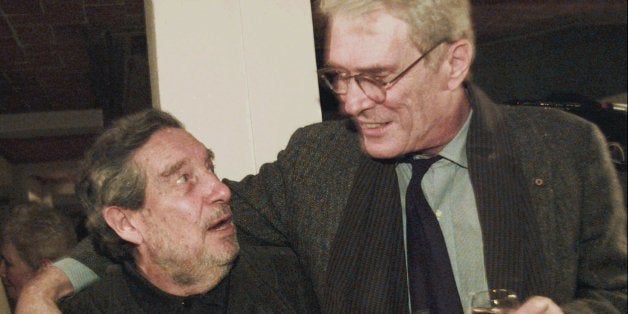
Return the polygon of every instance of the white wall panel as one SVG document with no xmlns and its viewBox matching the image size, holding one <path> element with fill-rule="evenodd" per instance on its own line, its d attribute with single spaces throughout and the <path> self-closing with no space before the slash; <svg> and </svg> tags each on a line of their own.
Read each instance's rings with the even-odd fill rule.
<svg viewBox="0 0 628 314">
<path fill-rule="evenodd" d="M 216 152 L 216 162 L 219 175 L 234 179 L 256 172 L 262 163 L 274 160 L 278 151 L 285 146 L 289 137 L 296 128 L 320 120 L 312 28 L 309 0 L 250 0 L 232 1 L 184 0 L 146 0 L 147 26 L 152 89 L 155 106 L 172 113 L 180 119 L 194 135 Z"/>
</svg>

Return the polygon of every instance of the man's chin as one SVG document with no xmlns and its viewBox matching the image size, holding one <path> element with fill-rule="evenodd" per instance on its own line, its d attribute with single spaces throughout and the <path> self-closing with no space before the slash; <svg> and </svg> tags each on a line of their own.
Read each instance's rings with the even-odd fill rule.
<svg viewBox="0 0 628 314">
<path fill-rule="evenodd" d="M 238 256 L 240 251 L 240 247 L 238 241 L 234 237 L 233 241 L 227 241 L 222 245 L 224 245 L 221 250 L 223 253 L 215 255 L 215 259 L 219 262 L 220 265 L 226 266 L 232 264 Z"/>
<path fill-rule="evenodd" d="M 369 156 L 376 159 L 390 159 L 395 158 L 403 153 L 388 144 L 384 143 L 378 143 L 374 141 L 369 140 L 362 138 L 361 142 L 362 150 L 365 153 Z"/>
</svg>

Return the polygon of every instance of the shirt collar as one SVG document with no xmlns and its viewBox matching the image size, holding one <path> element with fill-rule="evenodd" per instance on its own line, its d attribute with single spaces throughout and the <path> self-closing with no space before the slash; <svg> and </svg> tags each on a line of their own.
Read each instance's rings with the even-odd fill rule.
<svg viewBox="0 0 628 314">
<path fill-rule="evenodd" d="M 467 158 L 466 151 L 466 141 L 470 123 L 473 112 L 471 110 L 465 122 L 454 138 L 447 144 L 439 154 L 439 155 L 448 160 L 464 168 L 468 168 Z"/>
</svg>

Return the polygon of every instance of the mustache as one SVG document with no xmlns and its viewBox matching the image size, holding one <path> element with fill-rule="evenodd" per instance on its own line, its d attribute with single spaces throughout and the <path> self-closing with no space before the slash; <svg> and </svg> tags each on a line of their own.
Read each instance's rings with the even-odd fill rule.
<svg viewBox="0 0 628 314">
<path fill-rule="evenodd" d="M 226 203 L 217 205 L 213 208 L 211 216 L 206 219 L 205 225 L 206 229 L 211 229 L 221 225 L 225 223 L 228 223 L 232 221 L 232 213 L 230 205 Z"/>
</svg>

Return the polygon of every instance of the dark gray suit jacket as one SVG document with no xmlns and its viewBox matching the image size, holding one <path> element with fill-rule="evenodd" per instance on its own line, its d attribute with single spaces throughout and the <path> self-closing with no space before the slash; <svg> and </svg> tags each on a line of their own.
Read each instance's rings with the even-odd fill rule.
<svg viewBox="0 0 628 314">
<path fill-rule="evenodd" d="M 483 234 L 488 282 L 491 287 L 514 289 L 523 296 L 542 295 L 552 298 L 568 313 L 626 313 L 626 219 L 622 193 L 602 135 L 594 125 L 568 113 L 536 108 L 517 108 L 493 104 L 478 88 L 470 87 L 473 112 L 467 143 L 467 156 Z M 298 130 L 275 162 L 262 166 L 259 173 L 240 182 L 227 182 L 233 191 L 233 208 L 241 240 L 258 244 L 288 246 L 297 253 L 311 280 L 324 312 L 406 312 L 408 303 L 403 256 L 400 201 L 393 160 L 372 160 L 361 152 L 358 137 L 347 121 L 331 121 L 312 125 Z M 371 212 L 390 213 L 373 217 L 369 216 Z M 369 226 L 369 230 L 360 230 L 361 225 Z"/>
</svg>

